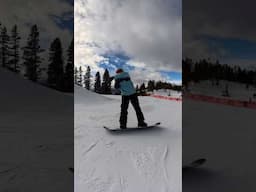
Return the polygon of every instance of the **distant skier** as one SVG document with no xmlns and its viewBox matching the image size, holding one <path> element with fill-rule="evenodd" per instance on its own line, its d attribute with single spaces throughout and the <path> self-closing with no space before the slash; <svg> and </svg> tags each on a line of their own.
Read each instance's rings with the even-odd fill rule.
<svg viewBox="0 0 256 192">
<path fill-rule="evenodd" d="M 131 80 L 129 75 L 128 72 L 124 72 L 123 69 L 120 68 L 116 70 L 116 75 L 113 77 L 111 77 L 111 80 L 115 79 L 115 88 L 120 90 L 121 92 L 122 98 L 120 120 L 120 128 L 122 129 L 126 129 L 128 111 L 129 102 L 131 101 L 136 113 L 138 122 L 138 127 L 147 127 L 147 123 L 144 122 L 144 116 L 141 110 L 139 103 L 138 97 L 132 81 Z"/>
</svg>

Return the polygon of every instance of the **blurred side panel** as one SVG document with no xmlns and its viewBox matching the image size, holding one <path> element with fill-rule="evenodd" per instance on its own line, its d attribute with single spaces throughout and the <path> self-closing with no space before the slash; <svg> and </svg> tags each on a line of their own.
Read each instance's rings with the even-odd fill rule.
<svg viewBox="0 0 256 192">
<path fill-rule="evenodd" d="M 205 158 L 206 162 L 197 168 L 187 169 L 183 170 L 183 192 L 204 191 L 243 191 L 252 192 L 256 190 L 256 185 L 254 179 L 256 173 L 256 169 L 254 164 L 256 157 L 254 152 L 256 146 L 255 125 L 256 103 L 256 39 L 255 37 L 256 27 L 254 23 L 255 13 L 254 9 L 255 3 L 251 1 L 233 1 L 229 0 L 219 1 L 215 1 L 183 0 L 183 82 L 184 92 L 182 112 L 183 130 L 183 164 L 184 166 L 197 159 L 201 158 Z"/>
<path fill-rule="evenodd" d="M 73 1 L 67 0 L 53 0 L 39 1 L 29 0 L 25 1 L 7 0 L 3 0 L 0 4 L 0 124 L 0 191 L 18 191 L 22 192 L 29 191 L 63 191 L 74 191 L 73 171 L 74 157 L 74 108 L 73 85 L 73 67 L 74 63 L 73 56 Z"/>
</svg>

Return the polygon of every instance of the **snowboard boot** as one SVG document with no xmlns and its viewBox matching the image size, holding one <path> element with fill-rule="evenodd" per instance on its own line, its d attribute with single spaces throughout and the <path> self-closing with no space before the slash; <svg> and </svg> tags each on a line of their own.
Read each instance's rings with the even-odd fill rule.
<svg viewBox="0 0 256 192">
<path fill-rule="evenodd" d="M 141 128 L 146 127 L 148 126 L 146 122 L 145 124 L 144 120 L 143 122 L 139 122 L 138 125 L 138 127 L 143 127 Z"/>
<path fill-rule="evenodd" d="M 126 129 L 127 128 L 126 125 L 122 125 L 121 123 L 120 128 L 121 129 Z"/>
</svg>

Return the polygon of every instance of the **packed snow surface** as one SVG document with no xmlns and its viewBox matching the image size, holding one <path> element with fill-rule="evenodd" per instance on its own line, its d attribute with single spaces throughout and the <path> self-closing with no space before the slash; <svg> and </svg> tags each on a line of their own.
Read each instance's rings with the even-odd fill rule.
<svg viewBox="0 0 256 192">
<path fill-rule="evenodd" d="M 226 191 L 239 192 L 243 191 L 250 192 L 255 192 L 256 186 L 255 182 L 256 168 L 255 170 L 256 155 L 255 151 L 256 147 L 256 121 L 255 119 L 256 109 L 242 108 L 237 107 L 192 100 L 183 97 L 182 121 L 183 125 L 182 130 L 183 135 L 182 139 L 183 159 L 184 164 L 188 163 L 197 158 L 206 158 L 207 162 L 201 168 L 188 172 L 183 173 L 183 192 L 228 192 Z M 223 90 L 228 89 L 229 95 L 229 99 L 248 101 L 256 101 L 256 98 L 252 95 L 256 94 L 256 89 L 253 85 L 247 86 L 245 84 L 227 81 L 220 81 L 218 86 L 209 81 L 202 81 L 199 83 L 190 84 L 189 88 L 191 93 L 218 97 L 222 97 Z"/>
<path fill-rule="evenodd" d="M 33 191 L 42 192 L 71 191 L 73 188 L 73 174 L 67 169 L 73 166 L 73 123 L 72 119 L 73 109 L 73 96 L 55 91 L 24 79 L 18 75 L 4 69 L 0 67 L 0 85 L 1 89 L 0 96 L 0 155 L 0 191 L 15 191 L 24 192 Z"/>
<path fill-rule="evenodd" d="M 227 89 L 231 99 L 236 99 L 240 100 L 249 101 L 251 98 L 251 101 L 256 101 L 256 86 L 249 85 L 248 88 L 246 84 L 228 81 L 221 80 L 219 81 L 219 85 L 214 84 L 213 85 L 211 81 L 208 80 L 204 80 L 206 81 L 201 81 L 197 83 L 190 83 L 189 88 L 190 92 L 196 94 L 200 94 L 209 96 L 222 97 L 223 97 L 223 92 Z"/>
<path fill-rule="evenodd" d="M 104 125 L 110 127 L 119 128 L 120 102 L 121 96 L 116 95 L 102 96 L 79 87 L 75 87 L 75 192 L 82 192 L 119 192 L 181 192 L 181 185 L 182 181 L 181 176 L 181 156 L 182 152 L 181 145 L 181 102 L 171 101 L 148 97 L 138 97 L 147 122 L 150 124 L 161 122 L 161 126 L 157 128 L 134 131 L 121 132 L 117 134 L 109 132 L 103 128 Z M 137 125 L 136 115 L 130 104 L 128 118 L 128 127 L 132 127 Z"/>
<path fill-rule="evenodd" d="M 174 98 L 181 98 L 181 92 L 173 90 L 167 89 L 161 89 L 157 90 L 152 91 L 154 92 L 149 92 L 150 94 L 157 95 L 166 96 Z"/>
</svg>

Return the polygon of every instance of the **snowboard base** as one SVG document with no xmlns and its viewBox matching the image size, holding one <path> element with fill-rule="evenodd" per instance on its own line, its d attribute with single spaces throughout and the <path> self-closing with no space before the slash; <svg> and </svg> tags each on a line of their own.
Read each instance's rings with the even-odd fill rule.
<svg viewBox="0 0 256 192">
<path fill-rule="evenodd" d="M 205 164 L 206 160 L 205 158 L 200 158 L 202 159 L 198 159 L 186 165 L 182 166 L 182 169 L 183 171 L 192 169 L 197 168 L 204 164 Z"/>
<path fill-rule="evenodd" d="M 73 167 L 69 167 L 68 170 L 73 173 L 74 173 L 74 168 Z"/>
<path fill-rule="evenodd" d="M 162 123 L 158 122 L 157 123 L 150 125 L 146 127 L 127 127 L 126 129 L 114 128 L 108 128 L 110 127 L 102 126 L 107 130 L 113 132 L 129 131 L 134 130 L 142 130 L 156 127 L 160 125 Z"/>
</svg>

